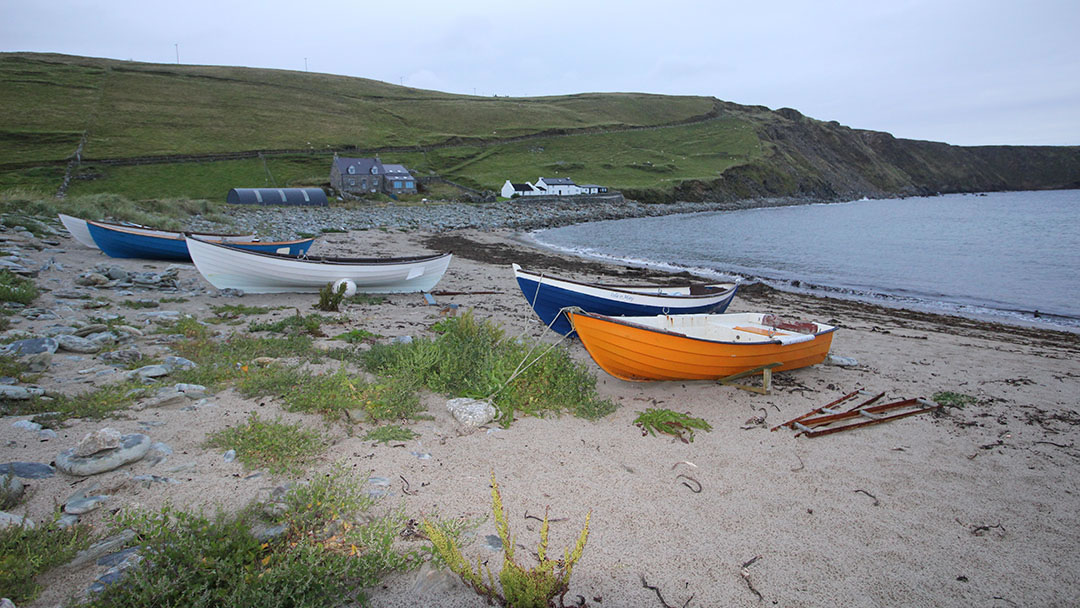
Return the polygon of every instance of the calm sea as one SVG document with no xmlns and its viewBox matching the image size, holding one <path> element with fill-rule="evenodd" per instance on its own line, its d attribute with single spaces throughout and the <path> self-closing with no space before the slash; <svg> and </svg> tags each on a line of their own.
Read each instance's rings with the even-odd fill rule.
<svg viewBox="0 0 1080 608">
<path fill-rule="evenodd" d="M 1006 322 L 1080 331 L 1080 190 L 998 193 L 878 200 L 704 213 L 598 222 L 540 231 L 531 235 L 540 245 L 577 254 L 673 270 L 686 270 L 705 277 L 756 279 L 781 289 L 817 293 L 915 309 Z"/>
</svg>

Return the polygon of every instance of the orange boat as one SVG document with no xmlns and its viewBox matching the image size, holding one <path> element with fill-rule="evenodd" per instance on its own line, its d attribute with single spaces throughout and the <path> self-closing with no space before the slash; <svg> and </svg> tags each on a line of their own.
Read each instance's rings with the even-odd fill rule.
<svg viewBox="0 0 1080 608">
<path fill-rule="evenodd" d="M 752 313 L 664 315 L 644 317 L 612 317 L 572 309 L 568 313 L 572 324 L 586 349 L 600 367 L 617 378 L 632 381 L 675 380 L 715 380 L 778 362 L 773 371 L 793 370 L 822 362 L 829 352 L 835 327 L 825 324 L 786 320 L 776 315 Z"/>
</svg>

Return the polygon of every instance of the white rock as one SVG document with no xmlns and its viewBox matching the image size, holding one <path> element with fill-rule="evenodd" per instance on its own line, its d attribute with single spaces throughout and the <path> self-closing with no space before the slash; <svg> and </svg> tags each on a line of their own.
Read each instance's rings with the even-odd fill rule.
<svg viewBox="0 0 1080 608">
<path fill-rule="evenodd" d="M 447 401 L 447 408 L 457 421 L 464 426 L 476 428 L 492 421 L 497 414 L 497 410 L 490 401 L 467 398 L 455 398 Z"/>
</svg>

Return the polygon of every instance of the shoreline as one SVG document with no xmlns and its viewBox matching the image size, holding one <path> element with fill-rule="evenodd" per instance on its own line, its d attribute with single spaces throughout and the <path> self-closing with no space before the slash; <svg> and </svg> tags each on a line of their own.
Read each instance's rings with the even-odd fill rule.
<svg viewBox="0 0 1080 608">
<path fill-rule="evenodd" d="M 696 276 L 682 271 L 568 252 L 538 243 L 529 233 L 542 230 L 600 221 L 788 206 L 842 204 L 855 201 L 806 198 L 749 199 L 736 202 L 645 204 L 630 200 L 584 205 L 570 199 L 539 204 L 521 198 L 498 203 L 442 203 L 423 205 L 386 205 L 347 209 L 335 207 L 319 208 L 260 208 L 230 207 L 234 227 L 270 235 L 277 240 L 315 234 L 322 230 L 341 231 L 370 229 L 433 232 L 472 230 L 513 232 L 515 241 L 531 247 L 617 266 L 648 266 L 661 273 L 687 277 Z M 1080 335 L 1080 326 L 1039 320 L 1029 311 L 964 311 L 962 304 L 941 303 L 939 308 L 934 303 L 922 304 L 887 295 L 878 300 L 873 294 L 847 296 L 827 286 L 804 288 L 782 284 L 762 278 L 735 274 L 751 283 L 760 283 L 781 291 L 813 297 L 823 297 L 862 303 L 899 311 L 907 310 L 1012 327 L 1021 327 Z M 195 221 L 192 230 L 223 229 L 221 224 Z"/>
</svg>

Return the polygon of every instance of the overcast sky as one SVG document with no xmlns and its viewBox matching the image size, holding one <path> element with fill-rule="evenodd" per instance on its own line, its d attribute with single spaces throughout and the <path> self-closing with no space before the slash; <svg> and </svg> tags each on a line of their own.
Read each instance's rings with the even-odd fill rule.
<svg viewBox="0 0 1080 608">
<path fill-rule="evenodd" d="M 0 0 L 0 51 L 35 51 L 167 63 L 204 64 L 303 70 L 369 78 L 421 88 L 466 94 L 528 96 L 617 91 L 710 96 L 742 104 L 795 108 L 808 116 L 904 137 L 963 145 L 1008 144 L 1080 145 L 1080 0 L 879 0 L 669 1 L 383 0 L 261 2 L 122 0 Z"/>
</svg>

